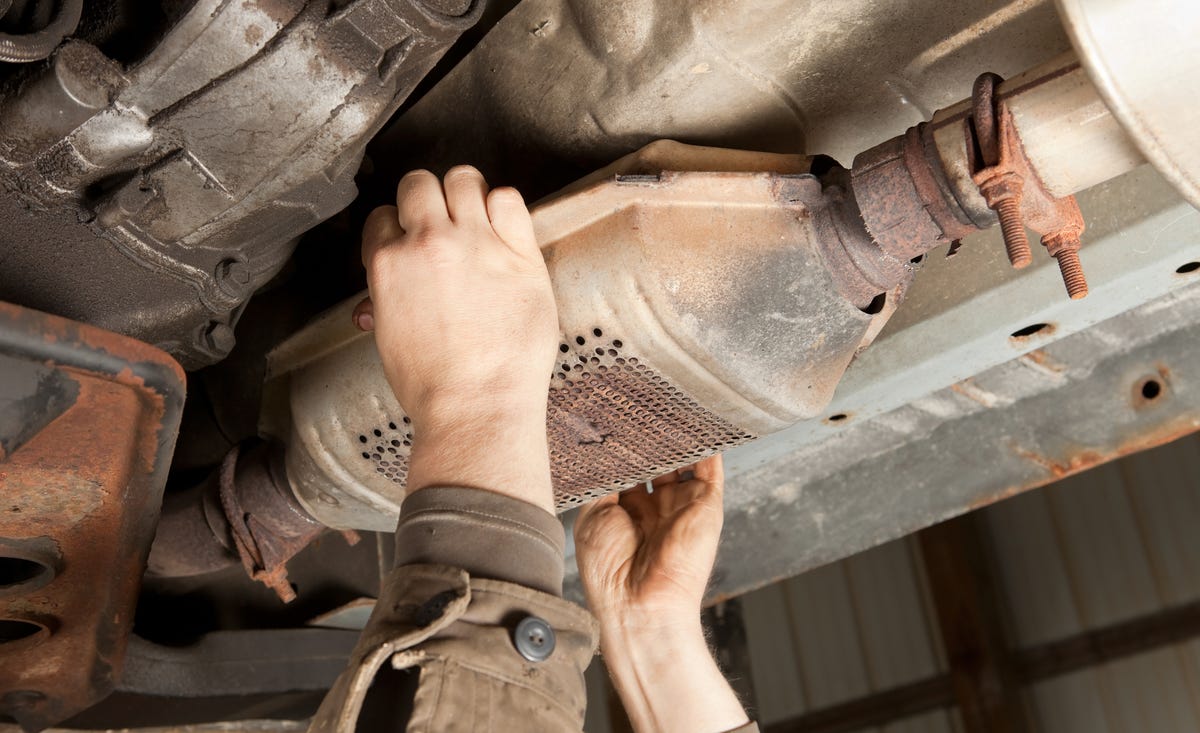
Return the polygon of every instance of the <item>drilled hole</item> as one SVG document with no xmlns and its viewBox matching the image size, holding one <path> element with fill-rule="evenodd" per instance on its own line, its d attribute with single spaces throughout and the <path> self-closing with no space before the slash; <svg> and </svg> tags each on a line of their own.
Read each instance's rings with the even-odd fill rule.
<svg viewBox="0 0 1200 733">
<path fill-rule="evenodd" d="M 1181 274 L 1189 274 L 1200 270 L 1200 262 L 1192 261 L 1182 265 L 1176 269 L 1176 273 Z"/>
<path fill-rule="evenodd" d="M 0 589 L 6 589 L 16 586 L 28 584 L 53 574 L 51 568 L 39 562 L 23 558 L 13 557 L 0 557 Z"/>
<path fill-rule="evenodd" d="M 865 307 L 859 309 L 863 312 L 869 315 L 874 315 L 880 313 L 883 309 L 886 303 L 886 293 L 880 293 Z"/>
<path fill-rule="evenodd" d="M 612 343 L 614 347 L 618 349 L 623 347 L 623 343 L 622 341 L 618 339 L 619 340 L 614 340 Z"/>
<path fill-rule="evenodd" d="M 1043 323 L 1035 323 L 1019 329 L 1011 334 L 1011 338 L 1016 339 L 1023 339 L 1042 332 L 1049 332 L 1052 328 L 1051 324 Z"/>
<path fill-rule="evenodd" d="M 568 345 L 564 343 L 565 344 L 560 344 L 559 350 L 563 353 L 567 353 L 569 351 L 569 347 Z"/>
<path fill-rule="evenodd" d="M 369 441 L 365 435 L 360 435 L 359 438 L 360 443 L 366 444 Z"/>
<path fill-rule="evenodd" d="M 379 429 L 374 429 L 372 432 L 375 437 L 382 437 L 382 431 Z"/>
<path fill-rule="evenodd" d="M 388 424 L 388 428 L 393 431 L 397 430 L 397 425 L 393 422 L 389 422 Z"/>
<path fill-rule="evenodd" d="M 584 345 L 586 342 L 585 338 L 582 336 L 577 336 L 575 340 L 578 345 Z"/>
<path fill-rule="evenodd" d="M 848 415 L 844 413 L 837 413 L 832 415 L 827 418 L 828 422 L 833 423 L 843 422 L 848 419 Z"/>
<path fill-rule="evenodd" d="M 4 644 L 18 641 L 32 637 L 43 631 L 44 627 L 34 623 L 26 621 L 10 619 L 0 619 L 0 644 Z"/>
<path fill-rule="evenodd" d="M 1144 382 L 1141 387 L 1141 396 L 1147 400 L 1153 400 L 1158 398 L 1162 393 L 1162 385 L 1158 380 L 1150 379 Z"/>
</svg>

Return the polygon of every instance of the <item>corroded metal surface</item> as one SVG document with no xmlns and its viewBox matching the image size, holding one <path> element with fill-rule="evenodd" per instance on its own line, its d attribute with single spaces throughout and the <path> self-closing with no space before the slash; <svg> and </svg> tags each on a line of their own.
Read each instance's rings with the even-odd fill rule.
<svg viewBox="0 0 1200 733">
<path fill-rule="evenodd" d="M 354 181 L 366 144 L 462 32 L 476 22 L 485 2 L 464 2 L 443 12 L 436 3 L 363 0 L 336 3 L 301 0 L 198 0 L 167 5 L 176 18 L 161 38 L 130 36 L 114 43 L 71 41 L 43 68 L 29 68 L 24 84 L 11 85 L 3 69 L 0 77 L 17 91 L 0 99 L 0 244 L 7 258 L 0 277 L 3 298 L 106 328 L 161 346 L 191 369 L 223 359 L 235 343 L 234 329 L 248 298 L 287 264 L 299 235 L 348 205 L 357 193 Z M 92 15 L 155 16 L 161 8 L 97 2 Z M 104 54 L 141 48 L 135 62 L 125 64 Z"/>
<path fill-rule="evenodd" d="M 1026 156 L 1010 110 L 1005 100 L 995 95 L 999 77 L 991 73 L 980 75 L 974 86 L 972 98 L 972 121 L 965 129 L 975 137 L 966 146 L 971 158 L 972 178 L 990 208 L 996 211 L 1009 260 L 1013 267 L 1022 268 L 1032 263 L 1032 254 L 1025 231 L 1027 227 L 1042 235 L 1042 243 L 1058 263 L 1070 299 L 1080 299 L 1087 295 L 1088 289 L 1078 254 L 1085 225 L 1079 207 L 1073 195 L 1056 197 L 1047 190 Z"/>
<path fill-rule="evenodd" d="M 0 595 L 0 711 L 29 728 L 45 727 L 84 709 L 111 692 L 120 672 L 145 559 L 153 534 L 167 468 L 177 432 L 184 389 L 183 371 L 163 352 L 138 342 L 71 321 L 0 303 L 0 347 L 5 381 L 33 372 L 45 375 L 36 384 L 69 384 L 69 398 L 54 406 L 57 414 L 37 431 L 5 446 L 0 462 L 0 573 L 5 577 Z M 36 412 L 39 402 L 26 403 Z"/>
<path fill-rule="evenodd" d="M 298 504 L 288 483 L 283 463 L 283 447 L 277 443 L 251 441 L 243 446 L 235 446 L 226 456 L 217 470 L 202 483 L 187 490 L 173 493 L 165 502 L 148 563 L 149 574 L 158 577 L 187 577 L 210 573 L 240 563 L 248 576 L 272 589 L 283 602 L 291 602 L 297 595 L 288 579 L 287 562 L 327 530 Z M 344 532 L 344 537 L 352 545 L 359 539 L 353 532 Z"/>
<path fill-rule="evenodd" d="M 865 222 L 874 239 L 885 252 L 902 261 L 921 256 L 936 246 L 949 244 L 977 230 L 977 226 L 958 205 L 934 149 L 930 127 L 924 122 L 906 132 L 856 156 L 853 163 L 852 185 Z"/>
</svg>

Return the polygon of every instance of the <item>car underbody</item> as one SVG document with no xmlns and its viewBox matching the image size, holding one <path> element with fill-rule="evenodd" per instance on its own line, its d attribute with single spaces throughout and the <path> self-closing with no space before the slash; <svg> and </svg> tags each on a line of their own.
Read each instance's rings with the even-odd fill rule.
<svg viewBox="0 0 1200 733">
<path fill-rule="evenodd" d="M 0 0 L 0 623 L 0 712 L 23 726 L 130 727 L 266 718 L 304 720 L 342 667 L 388 565 L 413 431 L 387 386 L 372 342 L 349 318 L 365 287 L 357 239 L 367 211 L 390 201 L 405 170 L 475 164 L 493 185 L 514 185 L 529 202 L 559 303 L 563 343 L 550 387 L 549 433 L 558 503 L 568 528 L 577 504 L 726 450 L 727 520 L 710 598 L 735 596 L 1066 475 L 1200 430 L 1200 146 L 1198 10 L 1176 0 L 1137 5 L 1070 0 L 845 2 L 360 0 Z M 571 560 L 567 594 L 581 597 Z"/>
</svg>

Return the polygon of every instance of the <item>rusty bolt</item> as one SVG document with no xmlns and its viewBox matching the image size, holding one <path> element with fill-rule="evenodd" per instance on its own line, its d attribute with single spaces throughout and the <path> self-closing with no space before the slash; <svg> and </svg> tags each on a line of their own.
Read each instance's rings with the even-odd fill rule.
<svg viewBox="0 0 1200 733">
<path fill-rule="evenodd" d="M 997 213 L 1007 254 L 1013 267 L 1019 269 L 1026 267 L 1032 262 L 1032 252 L 1027 236 L 1021 211 L 1021 203 L 1023 188 L 1023 179 L 1009 170 L 983 181 L 980 185 L 980 190 L 988 206 Z"/>
<path fill-rule="evenodd" d="M 1070 298 L 1074 300 L 1086 297 L 1089 291 L 1085 276 L 1079 256 L 1079 250 L 1081 243 L 1079 234 L 1071 229 L 1052 233 L 1046 236 L 1042 240 L 1048 251 L 1058 262 L 1060 272 Z"/>
</svg>

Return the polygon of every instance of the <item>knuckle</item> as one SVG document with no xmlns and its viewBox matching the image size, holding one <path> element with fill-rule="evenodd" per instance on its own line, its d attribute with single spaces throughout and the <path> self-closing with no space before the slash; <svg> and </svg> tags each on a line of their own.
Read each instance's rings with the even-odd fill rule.
<svg viewBox="0 0 1200 733">
<path fill-rule="evenodd" d="M 444 250 L 452 243 L 452 234 L 441 227 L 435 226 L 421 226 L 405 236 L 406 243 L 414 249 L 439 251 Z"/>
</svg>

